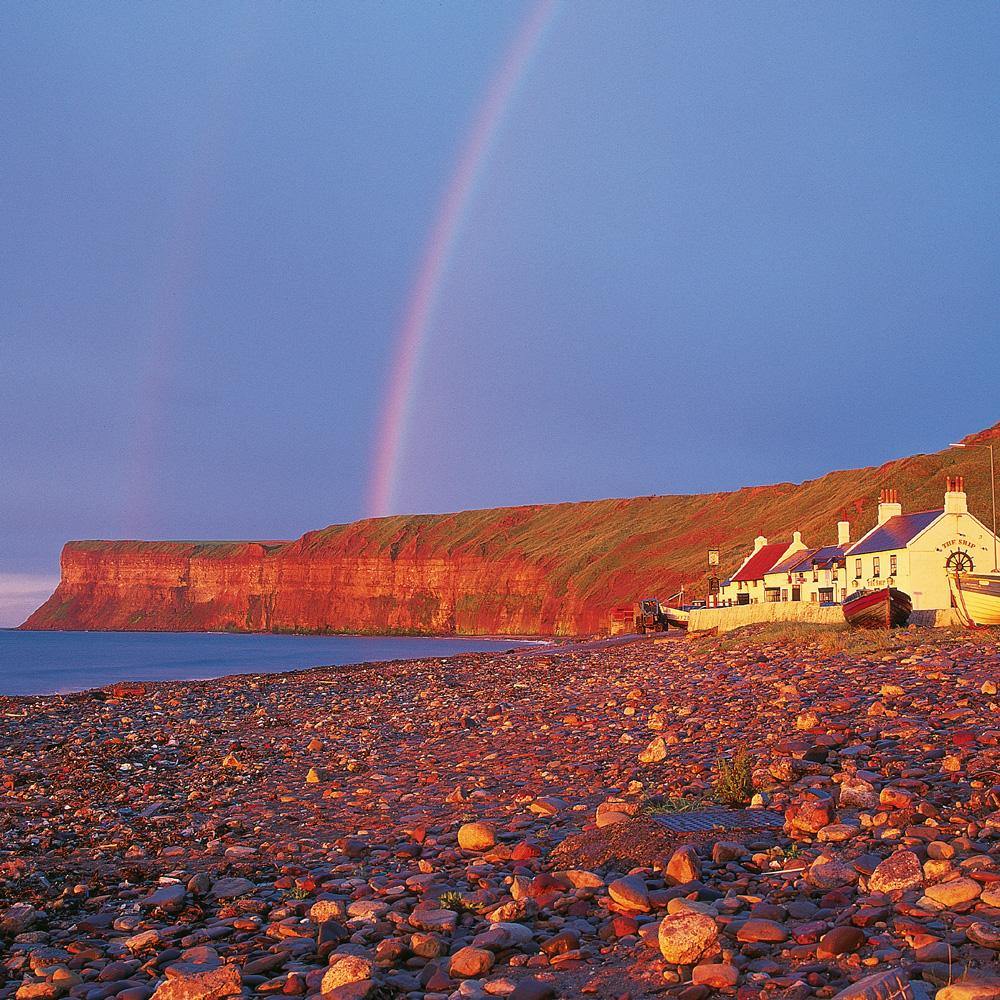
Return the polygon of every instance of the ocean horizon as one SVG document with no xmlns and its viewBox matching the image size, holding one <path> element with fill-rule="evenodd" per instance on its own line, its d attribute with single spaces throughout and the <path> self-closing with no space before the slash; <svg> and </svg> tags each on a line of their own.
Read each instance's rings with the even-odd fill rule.
<svg viewBox="0 0 1000 1000">
<path fill-rule="evenodd" d="M 366 636 L 339 635 L 335 636 L 259 633 L 186 632 L 25 631 L 0 628 L 0 696 L 20 696 L 62 694 L 102 687 L 117 682 L 142 682 L 203 680 L 238 674 L 276 673 L 326 666 L 413 659 L 442 658 L 470 652 L 494 652 L 535 644 L 530 640 L 459 637 Z"/>
</svg>

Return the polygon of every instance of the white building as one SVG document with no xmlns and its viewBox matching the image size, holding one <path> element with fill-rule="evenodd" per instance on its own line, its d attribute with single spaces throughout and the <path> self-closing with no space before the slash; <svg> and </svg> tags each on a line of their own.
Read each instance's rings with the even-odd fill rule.
<svg viewBox="0 0 1000 1000">
<path fill-rule="evenodd" d="M 880 498 L 876 526 L 845 550 L 847 594 L 863 589 L 876 589 L 892 586 L 911 596 L 914 611 L 946 609 L 952 606 L 948 575 L 956 570 L 987 571 L 992 568 L 994 537 L 991 531 L 969 512 L 963 477 L 948 477 L 943 508 L 904 514 L 896 490 L 884 490 Z"/>
<path fill-rule="evenodd" d="M 777 564 L 805 551 L 806 547 L 802 541 L 800 533 L 795 531 L 790 542 L 769 543 L 765 536 L 755 537 L 753 550 L 729 579 L 724 582 L 720 588 L 720 605 L 741 605 L 761 603 L 765 601 L 765 579 Z"/>
<path fill-rule="evenodd" d="M 838 545 L 804 549 L 779 562 L 764 578 L 764 602 L 800 602 L 824 604 L 839 603 L 843 598 L 845 591 L 844 547 L 849 543 L 849 523 L 841 521 L 838 526 L 841 541 Z"/>
</svg>

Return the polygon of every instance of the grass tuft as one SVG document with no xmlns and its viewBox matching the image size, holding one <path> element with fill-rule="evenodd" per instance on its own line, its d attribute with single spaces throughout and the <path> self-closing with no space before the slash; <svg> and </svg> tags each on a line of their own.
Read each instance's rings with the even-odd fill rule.
<svg viewBox="0 0 1000 1000">
<path fill-rule="evenodd" d="M 718 801 L 731 806 L 744 806 L 749 803 L 754 793 L 752 773 L 756 761 L 741 747 L 730 758 L 720 757 L 716 762 L 713 782 L 714 796 Z"/>
<path fill-rule="evenodd" d="M 674 796 L 652 795 L 645 800 L 640 808 L 641 813 L 648 815 L 658 815 L 691 812 L 703 807 L 703 800 L 689 796 Z"/>
</svg>

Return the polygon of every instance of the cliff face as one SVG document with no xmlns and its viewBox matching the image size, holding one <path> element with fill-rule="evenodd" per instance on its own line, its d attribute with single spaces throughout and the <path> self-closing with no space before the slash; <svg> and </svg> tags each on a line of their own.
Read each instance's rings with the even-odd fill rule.
<svg viewBox="0 0 1000 1000">
<path fill-rule="evenodd" d="M 719 546 L 724 571 L 737 563 L 760 531 L 777 541 L 800 529 L 808 545 L 833 543 L 837 519 L 851 520 L 853 539 L 873 525 L 879 489 L 896 486 L 907 511 L 940 506 L 946 474 L 964 474 L 972 511 L 989 525 L 989 481 L 985 452 L 967 449 L 901 459 L 876 468 L 836 472 L 805 483 L 746 488 L 732 493 L 654 497 L 384 518 L 332 526 L 290 542 L 229 542 L 225 543 L 96 541 L 68 542 L 61 555 L 62 579 L 54 595 L 21 626 L 36 629 L 312 631 L 444 634 L 584 634 L 604 629 L 610 608 L 648 595 L 666 597 L 684 584 L 701 593 L 704 589 L 706 548 Z M 966 440 L 971 443 L 1000 442 L 1000 424 Z"/>
</svg>

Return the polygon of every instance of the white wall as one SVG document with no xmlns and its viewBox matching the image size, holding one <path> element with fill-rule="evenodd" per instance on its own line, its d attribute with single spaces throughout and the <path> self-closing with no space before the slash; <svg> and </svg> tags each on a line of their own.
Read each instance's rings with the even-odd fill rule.
<svg viewBox="0 0 1000 1000">
<path fill-rule="evenodd" d="M 875 589 L 891 585 L 911 596 L 914 611 L 948 609 L 952 605 L 945 564 L 949 556 L 956 551 L 965 551 L 973 558 L 975 572 L 991 571 L 993 564 L 992 534 L 969 513 L 943 515 L 905 548 L 856 556 L 847 554 L 847 574 L 849 593 L 861 588 Z M 858 558 L 862 559 L 862 578 L 855 580 L 855 565 Z M 893 554 L 897 559 L 897 571 L 894 577 L 890 576 L 890 558 Z M 876 577 L 873 564 L 876 557 L 880 562 L 880 573 Z"/>
</svg>

